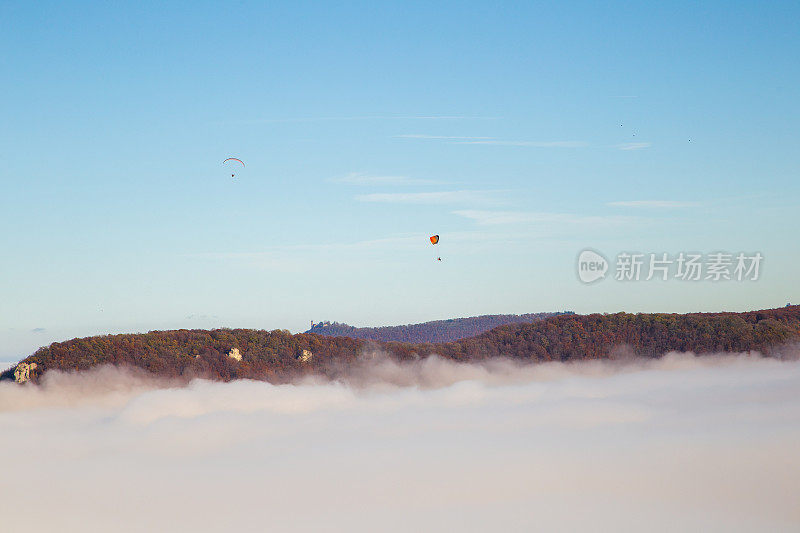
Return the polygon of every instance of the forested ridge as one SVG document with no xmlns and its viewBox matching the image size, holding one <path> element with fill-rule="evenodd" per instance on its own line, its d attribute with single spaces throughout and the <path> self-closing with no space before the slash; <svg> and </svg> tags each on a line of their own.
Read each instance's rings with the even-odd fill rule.
<svg viewBox="0 0 800 533">
<path fill-rule="evenodd" d="M 502 325 L 517 323 L 528 323 L 561 314 L 572 314 L 571 310 L 556 312 L 533 313 L 517 315 L 511 314 L 489 315 L 433 321 L 422 323 L 396 326 L 368 327 L 357 328 L 343 323 L 325 321 L 314 324 L 306 333 L 311 333 L 327 336 L 342 336 L 380 341 L 388 341 L 415 343 L 445 343 L 475 336 Z"/>
<path fill-rule="evenodd" d="M 177 378 L 201 377 L 220 380 L 247 378 L 283 382 L 300 375 L 317 373 L 334 377 L 366 353 L 376 349 L 400 361 L 422 358 L 434 354 L 457 361 L 477 361 L 493 357 L 502 357 L 531 362 L 601 359 L 611 357 L 622 348 L 628 353 L 646 357 L 657 357 L 671 351 L 691 351 L 699 354 L 756 351 L 769 355 L 779 355 L 787 344 L 800 342 L 800 305 L 782 308 L 742 313 L 642 314 L 619 313 L 582 315 L 564 314 L 532 322 L 504 325 L 470 338 L 444 343 L 381 342 L 347 337 L 333 337 L 307 333 L 293 335 L 283 329 L 274 331 L 242 329 L 154 331 L 147 333 L 97 336 L 54 343 L 38 350 L 21 362 L 37 364 L 30 376 L 35 379 L 48 369 L 84 370 L 103 364 L 137 367 L 164 377 Z M 13 367 L 0 375 L 4 379 L 15 379 Z"/>
</svg>

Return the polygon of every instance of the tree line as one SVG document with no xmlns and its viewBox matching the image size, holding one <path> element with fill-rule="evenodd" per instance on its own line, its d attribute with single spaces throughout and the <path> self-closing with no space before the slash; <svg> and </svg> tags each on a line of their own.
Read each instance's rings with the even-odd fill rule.
<svg viewBox="0 0 800 533">
<path fill-rule="evenodd" d="M 317 373 L 332 376 L 344 371 L 369 349 L 379 350 L 400 361 L 414 360 L 435 354 L 451 360 L 469 362 L 495 357 L 504 357 L 526 362 L 567 361 L 610 358 L 622 352 L 647 357 L 657 357 L 671 351 L 690 351 L 699 354 L 755 351 L 778 357 L 787 344 L 800 342 L 800 305 L 783 308 L 742 313 L 646 314 L 619 313 L 582 315 L 562 314 L 530 322 L 502 325 L 473 337 L 441 343 L 383 342 L 345 336 L 334 337 L 312 333 L 292 334 L 285 330 L 230 329 L 153 331 L 148 333 L 95 336 L 54 343 L 38 350 L 22 361 L 37 364 L 34 379 L 49 369 L 82 371 L 103 364 L 136 367 L 163 377 L 188 379 L 198 377 L 226 381 L 241 378 L 286 382 L 300 375 Z M 0 374 L 0 379 L 13 379 L 13 368 Z M 228 355 L 234 347 L 241 355 L 241 362 Z"/>
</svg>

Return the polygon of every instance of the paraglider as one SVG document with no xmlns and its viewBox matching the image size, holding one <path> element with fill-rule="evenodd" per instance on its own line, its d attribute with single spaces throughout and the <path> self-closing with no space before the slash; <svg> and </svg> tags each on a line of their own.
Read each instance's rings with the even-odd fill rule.
<svg viewBox="0 0 800 533">
<path fill-rule="evenodd" d="M 245 166 L 244 162 L 237 158 L 230 157 L 224 160 L 223 163 L 230 172 L 231 170 L 231 178 L 235 177 L 235 173 L 234 169 L 238 168 L 239 163 L 243 169 Z"/>
<path fill-rule="evenodd" d="M 432 245 L 436 245 L 439 241 L 439 235 L 437 234 L 438 235 L 433 235 L 429 237 L 429 239 Z M 442 260 L 441 257 L 437 257 L 437 261 L 441 261 Z"/>
</svg>

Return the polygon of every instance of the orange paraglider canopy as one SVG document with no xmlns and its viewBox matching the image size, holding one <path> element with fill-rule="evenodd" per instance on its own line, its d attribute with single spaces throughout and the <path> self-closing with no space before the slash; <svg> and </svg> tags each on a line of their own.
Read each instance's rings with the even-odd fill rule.
<svg viewBox="0 0 800 533">
<path fill-rule="evenodd" d="M 431 244 L 435 245 L 436 244 L 439 242 L 439 235 L 432 235 L 431 237 L 430 235 L 430 240 Z"/>
</svg>

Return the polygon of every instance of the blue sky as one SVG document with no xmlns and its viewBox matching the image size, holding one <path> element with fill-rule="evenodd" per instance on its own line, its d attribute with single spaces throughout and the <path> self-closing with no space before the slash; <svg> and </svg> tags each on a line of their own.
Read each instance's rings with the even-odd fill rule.
<svg viewBox="0 0 800 533">
<path fill-rule="evenodd" d="M 2 232 L 0 356 L 15 358 L 54 340 L 99 333 L 185 327 L 230 326 L 305 330 L 310 320 L 332 319 L 359 325 L 397 324 L 458 316 L 571 309 L 578 312 L 746 310 L 800 301 L 796 274 L 800 251 L 797 238 L 800 52 L 799 7 L 795 2 L 672 2 L 665 4 L 410 2 L 386 3 L 149 3 L 3 2 L 0 6 Z M 612 257 L 619 252 L 759 251 L 765 256 L 761 278 L 753 283 L 603 282 L 587 287 L 576 280 L 574 258 L 586 246 Z M 232 180 L 220 163 L 229 155 L 246 160 L 247 168 Z M 433 232 L 443 236 L 437 251 L 426 240 Z"/>
</svg>

